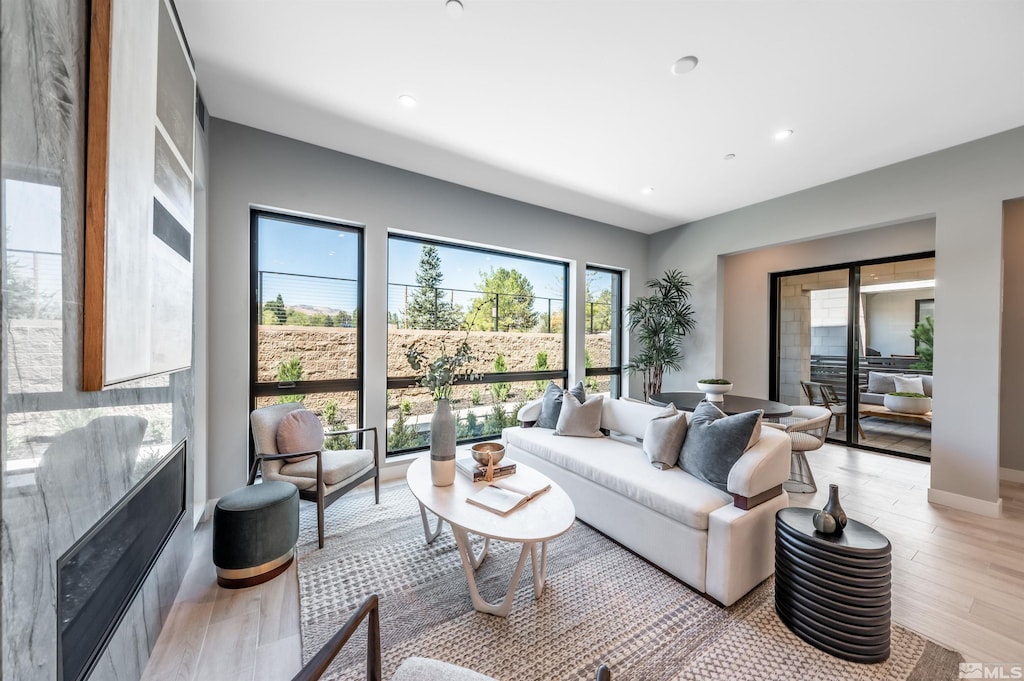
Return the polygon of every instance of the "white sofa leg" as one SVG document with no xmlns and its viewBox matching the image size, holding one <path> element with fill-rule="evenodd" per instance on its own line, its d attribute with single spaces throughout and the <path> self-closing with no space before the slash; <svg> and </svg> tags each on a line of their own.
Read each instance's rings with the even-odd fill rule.
<svg viewBox="0 0 1024 681">
<path fill-rule="evenodd" d="M 778 496 L 749 510 L 745 511 L 731 505 L 722 507 L 709 514 L 707 554 L 706 593 L 724 605 L 729 606 L 775 572 L 775 537 L 774 524 L 777 511 L 789 505 L 788 495 L 784 492 Z"/>
</svg>

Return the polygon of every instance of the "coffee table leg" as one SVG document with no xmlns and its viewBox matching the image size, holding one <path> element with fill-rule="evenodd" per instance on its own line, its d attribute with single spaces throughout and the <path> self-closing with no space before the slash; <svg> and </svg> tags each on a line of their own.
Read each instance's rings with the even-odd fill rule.
<svg viewBox="0 0 1024 681">
<path fill-rule="evenodd" d="M 534 580 L 534 596 L 535 600 L 540 598 L 544 590 L 546 583 L 546 554 L 547 542 L 541 542 L 539 566 L 537 559 L 537 547 L 535 543 L 530 545 L 531 551 L 531 558 Z"/>
<path fill-rule="evenodd" d="M 421 502 L 419 506 L 426 542 L 427 544 L 431 544 L 439 535 L 443 527 L 443 520 L 439 515 L 437 518 L 437 527 L 432 531 L 430 529 L 425 506 Z"/>
<path fill-rule="evenodd" d="M 489 603 L 482 598 L 479 592 L 475 577 L 475 570 L 473 566 L 473 554 L 468 533 L 465 529 L 452 525 L 453 531 L 466 576 L 473 605 L 477 611 L 504 617 L 508 616 L 527 558 L 532 555 L 535 543 L 529 542 L 523 544 L 520 556 L 504 599 L 498 604 Z"/>
</svg>

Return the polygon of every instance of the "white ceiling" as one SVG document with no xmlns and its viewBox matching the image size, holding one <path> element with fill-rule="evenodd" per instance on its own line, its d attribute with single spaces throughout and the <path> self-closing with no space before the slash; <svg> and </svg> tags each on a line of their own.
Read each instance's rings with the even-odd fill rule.
<svg viewBox="0 0 1024 681">
<path fill-rule="evenodd" d="M 462 16 L 450 17 L 442 0 L 176 0 L 195 59 L 201 90 L 212 115 L 300 140 L 526 202 L 642 232 L 650 233 L 1024 125 L 1024 0 L 807 0 L 803 1 L 465 0 Z M 698 69 L 682 77 L 671 74 L 672 63 L 687 54 L 699 57 Z M 419 106 L 407 110 L 396 101 L 403 92 L 416 96 Z M 793 137 L 776 142 L 775 132 L 793 128 Z"/>
</svg>

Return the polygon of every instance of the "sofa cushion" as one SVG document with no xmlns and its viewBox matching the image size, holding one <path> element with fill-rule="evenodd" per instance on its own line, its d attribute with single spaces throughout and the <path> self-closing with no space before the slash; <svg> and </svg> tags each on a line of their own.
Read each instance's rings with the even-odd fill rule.
<svg viewBox="0 0 1024 681">
<path fill-rule="evenodd" d="M 894 379 L 895 374 L 891 373 L 869 371 L 868 376 L 868 392 L 884 394 L 896 391 Z"/>
<path fill-rule="evenodd" d="M 604 400 L 601 427 L 610 431 L 627 435 L 640 439 L 644 437 L 648 422 L 662 413 L 666 406 L 657 406 L 650 404 L 620 399 L 614 400 Z"/>
<path fill-rule="evenodd" d="M 600 428 L 602 409 L 603 395 L 592 396 L 582 403 L 577 398 L 571 391 L 565 391 L 563 400 L 554 435 L 592 438 L 603 437 Z"/>
<path fill-rule="evenodd" d="M 563 401 L 563 389 L 550 380 L 543 397 L 540 414 L 535 425 L 540 428 L 556 428 Z M 568 390 L 577 398 L 580 403 L 585 402 L 586 398 L 582 380 Z"/>
<path fill-rule="evenodd" d="M 686 435 L 688 422 L 685 413 L 678 412 L 674 404 L 670 404 L 662 413 L 648 422 L 643 439 L 643 449 L 652 465 L 660 471 L 674 467 L 678 460 L 683 441 Z"/>
<path fill-rule="evenodd" d="M 894 376 L 893 379 L 895 387 L 895 392 L 909 392 L 913 393 L 924 394 L 924 388 L 921 376 Z"/>
<path fill-rule="evenodd" d="M 732 504 L 732 496 L 693 477 L 677 467 L 662 472 L 651 466 L 639 443 L 628 442 L 614 437 L 596 439 L 554 438 L 550 431 L 533 428 L 509 428 L 503 432 L 508 443 L 631 499 L 665 516 L 697 530 L 707 530 L 708 516 L 713 510 Z"/>
<path fill-rule="evenodd" d="M 755 411 L 728 416 L 711 403 L 703 401 L 695 408 L 682 449 L 679 465 L 685 471 L 726 493 L 730 469 L 747 449 L 761 416 L 761 412 Z"/>
</svg>

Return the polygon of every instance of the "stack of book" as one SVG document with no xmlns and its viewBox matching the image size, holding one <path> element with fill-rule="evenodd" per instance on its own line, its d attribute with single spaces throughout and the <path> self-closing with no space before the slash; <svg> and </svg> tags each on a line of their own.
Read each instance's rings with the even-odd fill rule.
<svg viewBox="0 0 1024 681">
<path fill-rule="evenodd" d="M 471 456 L 456 457 L 456 467 L 459 472 L 467 476 L 474 482 L 478 482 L 485 479 L 487 466 L 481 465 Z M 493 478 L 495 479 L 512 475 L 516 472 L 516 463 L 505 459 L 493 467 Z"/>
</svg>

